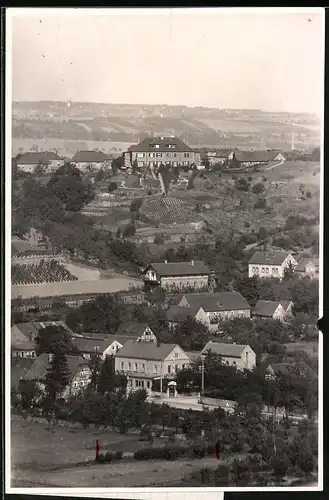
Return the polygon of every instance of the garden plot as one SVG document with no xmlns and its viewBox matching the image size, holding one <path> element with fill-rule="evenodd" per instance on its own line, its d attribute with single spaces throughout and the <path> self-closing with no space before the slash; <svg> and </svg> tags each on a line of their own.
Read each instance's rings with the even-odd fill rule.
<svg viewBox="0 0 329 500">
<path fill-rule="evenodd" d="M 176 222 L 188 222 L 195 219 L 192 212 L 192 207 L 182 199 L 174 197 L 159 197 L 152 200 L 145 200 L 141 209 L 141 213 L 152 219 L 154 219 L 165 224 L 168 224 Z"/>
</svg>

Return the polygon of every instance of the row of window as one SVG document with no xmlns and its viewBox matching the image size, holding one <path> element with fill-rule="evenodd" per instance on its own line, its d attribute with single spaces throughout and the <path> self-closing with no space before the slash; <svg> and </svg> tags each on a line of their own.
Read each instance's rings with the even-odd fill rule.
<svg viewBox="0 0 329 500">
<path fill-rule="evenodd" d="M 84 387 L 84 386 L 88 385 L 89 380 L 82 380 L 79 382 L 75 381 L 74 383 L 73 381 L 73 387 L 76 388 L 80 386 L 80 387 Z"/>
<path fill-rule="evenodd" d="M 141 167 L 145 165 L 154 166 L 161 166 L 162 162 L 163 163 L 166 165 L 171 165 L 171 163 L 173 167 L 177 167 L 178 166 L 178 162 L 177 161 L 169 162 L 164 162 L 150 161 L 148 162 L 138 161 L 138 166 L 142 166 Z M 190 162 L 188 161 L 184 162 L 184 161 L 180 163 L 183 166 L 189 166 L 190 164 Z"/>
<path fill-rule="evenodd" d="M 145 386 L 144 382 L 146 382 L 146 388 L 150 388 L 151 386 L 151 385 L 150 381 L 139 380 L 135 380 L 135 387 L 144 388 L 145 388 Z"/>
<path fill-rule="evenodd" d="M 261 267 L 261 272 L 264 273 L 269 274 L 270 271 L 269 267 Z M 258 273 L 260 268 L 258 267 L 252 267 L 252 272 L 257 273 Z M 272 273 L 274 274 L 278 274 L 278 269 L 276 268 L 272 268 Z"/>
<path fill-rule="evenodd" d="M 16 353 L 16 357 L 23 357 L 21 358 L 28 357 L 32 357 L 32 358 L 36 357 L 36 356 L 35 352 L 31 351 L 33 352 L 20 351 L 22 352 L 17 351 Z"/>
<path fill-rule="evenodd" d="M 158 152 L 160 153 L 137 153 L 137 157 L 139 158 L 143 158 L 148 156 L 147 155 L 151 158 L 157 157 L 161 157 L 162 158 L 164 156 L 170 157 L 172 153 L 164 153 Z M 191 157 L 190 156 L 190 153 L 184 153 L 184 157 L 187 158 Z M 173 157 L 177 157 L 177 153 L 173 153 Z"/>
<path fill-rule="evenodd" d="M 128 362 L 127 365 L 128 371 L 132 371 L 137 373 L 145 373 L 145 363 L 141 363 L 138 367 L 138 363 L 134 363 Z M 179 368 L 178 364 L 173 367 L 170 365 L 168 365 L 167 370 L 168 374 L 172 373 L 172 368 L 174 368 L 174 371 L 177 372 Z M 153 365 L 153 373 L 157 374 L 158 372 L 158 368 L 159 368 L 157 364 Z M 126 366 L 124 361 L 122 361 L 120 365 L 121 370 L 124 371 Z M 183 364 L 182 366 L 183 370 L 185 368 L 185 364 Z M 178 357 L 178 353 L 175 353 L 175 357 Z"/>
</svg>

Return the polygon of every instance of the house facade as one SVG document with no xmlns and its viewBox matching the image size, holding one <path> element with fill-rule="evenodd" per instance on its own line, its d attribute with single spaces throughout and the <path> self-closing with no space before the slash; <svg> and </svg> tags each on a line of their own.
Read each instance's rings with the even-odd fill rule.
<svg viewBox="0 0 329 500">
<path fill-rule="evenodd" d="M 173 290 L 206 290 L 208 289 L 211 272 L 207 266 L 201 261 L 181 262 L 169 263 L 166 261 L 163 263 L 152 263 L 144 270 L 144 283 L 145 287 L 151 289 L 159 286 L 163 289 L 168 291 Z"/>
<path fill-rule="evenodd" d="M 149 167 L 160 167 L 162 164 L 174 167 L 182 166 L 189 167 L 201 165 L 201 157 L 200 152 L 194 150 L 188 146 L 182 141 L 175 137 L 162 137 L 144 138 L 139 144 L 130 146 L 127 152 L 124 153 L 124 168 L 130 168 L 134 165 L 141 169 Z"/>
<path fill-rule="evenodd" d="M 276 278 L 281 280 L 284 276 L 284 272 L 287 267 L 288 269 L 290 265 L 295 269 L 298 264 L 295 258 L 288 252 L 275 252 L 271 251 L 267 252 L 256 251 L 252 257 L 249 262 L 248 269 L 248 274 L 249 278 L 256 276 L 263 278 Z"/>
<path fill-rule="evenodd" d="M 116 335 L 118 338 L 122 337 L 126 337 L 139 342 L 157 342 L 157 338 L 156 336 L 148 324 L 130 321 L 128 322 L 124 322 L 119 325 Z"/>
<path fill-rule="evenodd" d="M 212 166 L 218 164 L 223 164 L 228 160 L 232 160 L 234 155 L 234 152 L 239 150 L 235 149 L 235 150 L 226 149 L 222 149 L 218 151 L 209 151 L 206 156 L 209 162 L 209 166 Z"/>
<path fill-rule="evenodd" d="M 101 151 L 79 151 L 72 157 L 71 163 L 82 172 L 85 173 L 97 170 L 104 169 L 108 170 L 111 169 L 111 161 L 110 157 Z"/>
<path fill-rule="evenodd" d="M 27 152 L 17 156 L 16 160 L 16 164 L 18 168 L 22 171 L 30 173 L 36 172 L 37 168 L 41 166 L 47 172 L 55 171 L 62 166 L 64 166 L 64 159 L 55 153 L 53 152 Z"/>
<path fill-rule="evenodd" d="M 236 318 L 250 318 L 251 312 L 251 307 L 243 296 L 239 292 L 232 292 L 206 293 L 192 293 L 184 294 L 178 303 L 178 307 L 187 308 L 202 308 L 208 319 L 208 325 L 211 330 L 217 330 L 219 322 Z"/>
<path fill-rule="evenodd" d="M 241 370 L 253 370 L 256 365 L 256 356 L 255 352 L 251 349 L 249 345 L 228 344 L 220 343 L 209 341 L 201 352 L 201 354 L 205 355 L 209 352 L 221 356 L 224 363 L 237 368 Z"/>
<path fill-rule="evenodd" d="M 291 305 L 288 305 L 286 310 L 282 303 L 275 301 L 259 300 L 256 304 L 252 311 L 253 318 L 266 319 L 271 319 L 283 321 L 291 314 Z"/>
<path fill-rule="evenodd" d="M 185 368 L 190 362 L 189 358 L 185 352 L 176 344 L 165 344 L 145 343 L 133 341 L 129 341 L 115 354 L 115 372 L 127 374 L 128 380 L 127 391 L 142 389 L 143 388 L 150 394 L 152 391 L 152 384 L 154 379 L 174 378 L 178 370 Z"/>
<path fill-rule="evenodd" d="M 198 308 L 188 307 L 170 306 L 165 312 L 165 318 L 167 322 L 170 329 L 174 329 L 180 324 L 190 317 L 196 321 L 201 323 L 209 329 L 210 327 L 210 321 L 209 317 L 206 312 L 201 308 L 203 307 Z"/>
</svg>

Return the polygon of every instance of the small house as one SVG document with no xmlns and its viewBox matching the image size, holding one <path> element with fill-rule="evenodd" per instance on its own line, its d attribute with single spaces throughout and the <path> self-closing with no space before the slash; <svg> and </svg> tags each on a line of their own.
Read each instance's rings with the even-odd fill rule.
<svg viewBox="0 0 329 500">
<path fill-rule="evenodd" d="M 40 166 L 44 171 L 46 173 L 51 172 L 56 170 L 64 165 L 64 159 L 54 152 L 49 152 L 28 152 L 17 156 L 16 161 L 17 168 L 25 172 L 32 173 L 36 171 Z"/>
<path fill-rule="evenodd" d="M 248 274 L 249 278 L 256 276 L 263 278 L 276 278 L 281 280 L 284 276 L 284 272 L 290 265 L 294 269 L 297 267 L 298 263 L 291 253 L 283 251 L 256 251 L 249 261 L 248 270 Z"/>
<path fill-rule="evenodd" d="M 79 170 L 84 173 L 90 172 L 94 170 L 101 170 L 102 168 L 108 170 L 111 168 L 111 161 L 110 157 L 101 151 L 90 151 L 79 151 L 72 157 L 71 163 Z"/>
<path fill-rule="evenodd" d="M 195 261 L 193 260 L 189 262 L 176 262 L 152 263 L 144 270 L 144 285 L 149 289 L 159 286 L 166 291 L 181 290 L 205 290 L 208 288 L 211 272 L 208 267 L 201 261 Z"/>
<path fill-rule="evenodd" d="M 278 301 L 258 300 L 255 306 L 252 310 L 252 314 L 253 318 L 267 319 L 271 319 L 283 321 L 292 314 L 292 301 L 281 301 L 283 302 Z"/>
<path fill-rule="evenodd" d="M 319 259 L 307 258 L 301 258 L 298 263 L 297 267 L 295 268 L 295 272 L 299 275 L 303 277 L 303 276 L 307 276 L 313 279 L 318 278 L 319 274 Z"/>
<path fill-rule="evenodd" d="M 244 370 L 244 369 L 251 370 L 256 366 L 256 356 L 255 352 L 251 349 L 249 345 L 227 344 L 209 341 L 206 345 L 201 352 L 201 354 L 206 354 L 209 352 L 221 356 L 224 363 L 238 368 Z"/>
</svg>

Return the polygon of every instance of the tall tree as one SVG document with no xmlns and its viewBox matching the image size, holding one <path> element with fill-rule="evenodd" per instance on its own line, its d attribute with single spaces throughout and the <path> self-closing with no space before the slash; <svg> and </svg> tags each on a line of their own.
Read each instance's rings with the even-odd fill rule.
<svg viewBox="0 0 329 500">
<path fill-rule="evenodd" d="M 53 355 L 47 370 L 45 379 L 45 383 L 46 393 L 51 403 L 55 404 L 57 399 L 61 396 L 63 392 L 69 383 L 71 374 L 68 367 L 67 360 L 65 353 L 59 350 L 53 354 Z"/>
</svg>

